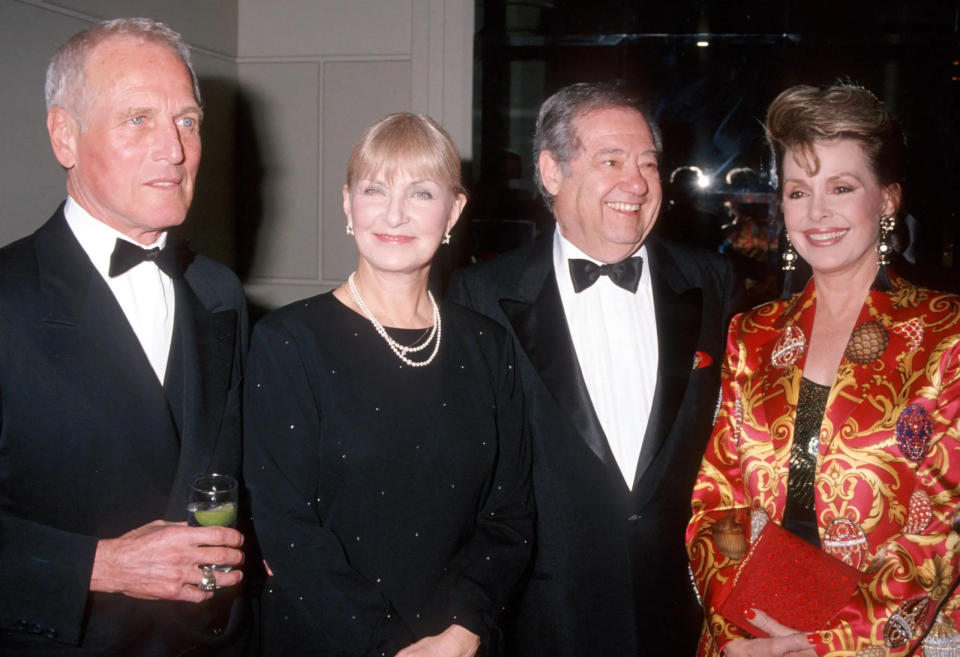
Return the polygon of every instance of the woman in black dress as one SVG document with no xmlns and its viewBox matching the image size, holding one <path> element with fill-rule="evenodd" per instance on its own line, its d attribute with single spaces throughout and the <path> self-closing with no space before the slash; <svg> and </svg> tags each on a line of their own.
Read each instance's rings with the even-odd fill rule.
<svg viewBox="0 0 960 657">
<path fill-rule="evenodd" d="M 255 329 L 246 377 L 245 410 L 245 475 L 260 546 L 271 571 L 262 593 L 264 654 L 366 655 L 408 657 L 494 655 L 500 646 L 499 616 L 530 555 L 533 520 L 529 454 L 511 341 L 500 327 L 457 305 L 439 306 L 427 288 L 431 260 L 455 224 L 467 200 L 460 184 L 460 158 L 448 135 L 429 117 L 403 113 L 388 116 L 368 129 L 351 154 L 343 197 L 348 233 L 356 237 L 360 261 L 345 286 L 269 313 Z"/>
</svg>

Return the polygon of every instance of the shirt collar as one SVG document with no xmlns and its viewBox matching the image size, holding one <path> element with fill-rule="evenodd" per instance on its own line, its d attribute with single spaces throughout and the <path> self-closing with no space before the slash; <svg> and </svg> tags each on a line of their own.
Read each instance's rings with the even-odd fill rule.
<svg viewBox="0 0 960 657">
<path fill-rule="evenodd" d="M 68 225 L 97 270 L 106 278 L 109 270 L 110 260 L 117 239 L 121 239 L 143 248 L 164 248 L 168 236 L 166 232 L 161 233 L 157 240 L 151 245 L 143 245 L 136 242 L 127 236 L 89 214 L 80 204 L 68 195 L 64 208 L 64 215 Z"/>
</svg>

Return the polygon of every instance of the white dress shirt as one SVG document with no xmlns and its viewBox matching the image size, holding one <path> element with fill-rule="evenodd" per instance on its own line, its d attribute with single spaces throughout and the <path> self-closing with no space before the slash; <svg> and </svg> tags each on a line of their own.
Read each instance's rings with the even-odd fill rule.
<svg viewBox="0 0 960 657">
<path fill-rule="evenodd" d="M 110 260 L 117 239 L 123 239 L 142 248 L 163 248 L 166 242 L 167 234 L 163 232 L 154 244 L 145 246 L 137 243 L 111 227 L 93 217 L 69 196 L 63 209 L 67 223 L 94 266 L 109 286 L 135 334 L 160 382 L 164 380 L 174 327 L 175 297 L 173 280 L 152 261 L 145 261 L 116 277 L 108 276 Z"/>
<path fill-rule="evenodd" d="M 574 292 L 568 262 L 569 258 L 582 258 L 601 264 L 586 255 L 561 235 L 559 229 L 555 233 L 553 254 L 556 277 L 562 303 L 581 370 L 593 405 L 607 440 L 628 487 L 632 489 L 641 448 L 651 408 L 656 384 L 658 361 L 658 342 L 649 264 L 644 246 L 635 254 L 643 258 L 642 274 L 637 292 L 632 293 L 615 285 L 608 276 L 600 276 L 596 283 L 579 293 Z"/>
</svg>

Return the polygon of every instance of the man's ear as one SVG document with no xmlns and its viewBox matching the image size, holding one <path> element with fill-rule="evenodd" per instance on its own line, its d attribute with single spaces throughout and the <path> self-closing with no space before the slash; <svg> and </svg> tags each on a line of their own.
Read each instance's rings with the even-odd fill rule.
<svg viewBox="0 0 960 657">
<path fill-rule="evenodd" d="M 51 145 L 55 156 L 59 163 L 66 169 L 70 169 L 75 166 L 77 159 L 77 146 L 80 129 L 78 122 L 72 114 L 62 107 L 53 107 L 48 111 L 46 123 Z"/>
<path fill-rule="evenodd" d="M 551 151 L 546 150 L 542 150 L 539 155 L 538 160 L 540 176 L 543 186 L 551 196 L 557 196 L 563 175 L 562 167 L 554 158 Z"/>
</svg>

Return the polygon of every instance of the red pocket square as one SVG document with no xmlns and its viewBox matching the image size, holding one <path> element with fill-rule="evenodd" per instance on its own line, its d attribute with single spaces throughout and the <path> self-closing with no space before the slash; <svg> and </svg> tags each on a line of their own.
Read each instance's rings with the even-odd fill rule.
<svg viewBox="0 0 960 657">
<path fill-rule="evenodd" d="M 698 350 L 695 354 L 693 361 L 693 365 L 692 369 L 706 368 L 712 364 L 713 360 L 711 356 L 705 352 Z"/>
</svg>

